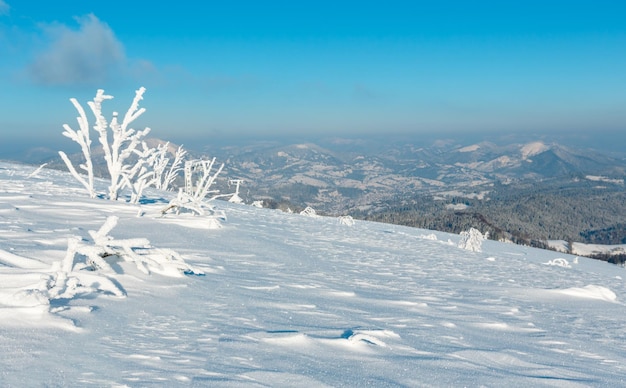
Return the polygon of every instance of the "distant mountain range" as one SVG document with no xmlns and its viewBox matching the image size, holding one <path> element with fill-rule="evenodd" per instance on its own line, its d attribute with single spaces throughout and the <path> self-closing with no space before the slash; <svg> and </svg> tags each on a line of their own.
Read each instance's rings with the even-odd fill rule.
<svg viewBox="0 0 626 388">
<path fill-rule="evenodd" d="M 293 143 L 261 142 L 237 146 L 214 147 L 202 152 L 190 152 L 191 157 L 203 158 L 216 156 L 225 166 L 220 185 L 223 192 L 234 191 L 228 184 L 229 179 L 243 179 L 240 195 L 247 203 L 261 200 L 269 207 L 298 211 L 310 206 L 319 213 L 336 216 L 343 215 L 458 233 L 471 225 L 490 232 L 494 238 L 542 246 L 542 241 L 554 239 L 611 244 L 624 243 L 617 236 L 625 236 L 626 200 L 624 181 L 626 174 L 626 158 L 596 151 L 589 148 L 565 146 L 557 142 L 533 141 L 498 144 L 491 142 L 464 143 L 454 140 L 437 140 L 426 145 L 407 142 L 335 139 L 328 141 Z M 49 161 L 52 167 L 65 168 L 57 157 Z"/>
<path fill-rule="evenodd" d="M 244 180 L 250 199 L 266 198 L 274 200 L 291 202 L 296 206 L 310 206 L 327 213 L 335 215 L 353 210 L 375 207 L 378 203 L 420 195 L 426 195 L 444 199 L 450 197 L 487 198 L 496 185 L 522 185 L 557 179 L 594 179 L 586 176 L 604 177 L 605 183 L 622 185 L 626 172 L 626 160 L 608 156 L 588 150 L 574 149 L 557 144 L 538 141 L 524 144 L 497 145 L 488 142 L 466 145 L 438 142 L 426 147 L 418 147 L 410 144 L 396 145 L 368 151 L 367 147 L 342 147 L 336 144 L 332 148 L 310 143 L 283 145 L 261 144 L 238 148 L 226 148 L 215 151 L 226 164 L 225 173 Z M 601 183 L 603 178 L 596 178 L 596 183 Z"/>
<path fill-rule="evenodd" d="M 262 144 L 216 149 L 212 153 L 227 164 L 223 173 L 232 178 L 243 179 L 242 196 L 248 201 L 263 199 L 267 206 L 297 211 L 309 205 L 319 213 L 338 216 L 347 214 L 360 218 L 459 233 L 471 225 L 490 232 L 494 238 L 539 246 L 549 239 L 588 242 L 613 244 L 626 243 L 615 237 L 625 235 L 623 221 L 626 217 L 626 197 L 624 185 L 626 174 L 626 159 L 587 149 L 540 141 L 499 145 L 489 142 L 462 144 L 452 141 L 436 141 L 427 146 L 418 146 L 408 143 L 401 144 L 335 143 Z"/>
</svg>

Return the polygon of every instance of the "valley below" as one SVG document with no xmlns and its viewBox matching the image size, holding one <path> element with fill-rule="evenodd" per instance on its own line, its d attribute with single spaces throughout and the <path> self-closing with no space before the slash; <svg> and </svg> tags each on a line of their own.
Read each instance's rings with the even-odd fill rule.
<svg viewBox="0 0 626 388">
<path fill-rule="evenodd" d="M 230 178 L 243 179 L 241 196 L 246 202 L 263 201 L 263 206 L 296 212 L 310 206 L 319 214 L 334 216 L 349 215 L 355 218 L 457 233 L 473 227 L 489 233 L 490 238 L 543 248 L 555 248 L 553 241 L 562 241 L 566 251 L 576 254 L 573 243 L 600 244 L 608 247 L 590 254 L 605 260 L 622 263 L 626 258 L 622 244 L 626 244 L 626 193 L 624 186 L 626 159 L 618 155 L 608 155 L 589 148 L 565 146 L 555 142 L 540 141 L 500 144 L 485 142 L 463 144 L 459 141 L 441 140 L 420 146 L 409 142 L 376 144 L 363 141 L 333 140 L 325 143 L 303 143 L 291 144 L 261 143 L 244 147 L 225 147 L 211 150 L 211 154 L 226 162 L 224 173 Z"/>
</svg>

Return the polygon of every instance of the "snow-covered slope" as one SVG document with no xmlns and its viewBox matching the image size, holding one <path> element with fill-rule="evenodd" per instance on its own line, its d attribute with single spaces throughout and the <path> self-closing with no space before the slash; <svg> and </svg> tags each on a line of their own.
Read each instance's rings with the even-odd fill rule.
<svg viewBox="0 0 626 388">
<path fill-rule="evenodd" d="M 391 225 L 361 222 L 348 226 L 333 218 L 311 217 L 221 202 L 216 203 L 228 216 L 221 229 L 211 230 L 206 219 L 189 215 L 159 215 L 170 194 L 154 192 L 142 207 L 96 199 L 91 201 L 67 173 L 45 170 L 29 178 L 31 167 L 0 163 L 0 282 L 0 386 L 286 386 L 621 386 L 626 378 L 626 291 L 623 268 L 563 254 L 485 240 L 482 253 L 457 248 L 459 236 Z M 107 257 L 110 271 L 90 271 L 77 265 L 68 270 L 66 255 L 69 238 L 81 246 L 93 247 L 97 230 L 114 214 L 119 222 L 108 234 L 113 240 L 147 239 L 152 249 L 175 250 L 193 271 L 156 273 L 168 263 L 153 263 L 147 275 L 136 264 Z M 73 263 L 89 262 L 78 253 Z"/>
</svg>

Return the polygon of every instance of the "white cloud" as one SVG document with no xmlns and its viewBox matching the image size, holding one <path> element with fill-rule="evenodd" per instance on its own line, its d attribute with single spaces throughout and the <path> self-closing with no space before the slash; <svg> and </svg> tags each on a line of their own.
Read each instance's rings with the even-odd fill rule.
<svg viewBox="0 0 626 388">
<path fill-rule="evenodd" d="M 64 25 L 55 25 L 46 27 L 46 33 L 50 41 L 49 47 L 37 56 L 29 68 L 29 74 L 34 82 L 44 85 L 69 86 L 92 86 L 103 87 L 103 83 L 112 78 L 116 71 L 123 71 L 126 61 L 123 46 L 117 39 L 109 26 L 100 21 L 95 15 L 91 14 L 77 19 L 79 25 L 77 31 Z"/>
</svg>

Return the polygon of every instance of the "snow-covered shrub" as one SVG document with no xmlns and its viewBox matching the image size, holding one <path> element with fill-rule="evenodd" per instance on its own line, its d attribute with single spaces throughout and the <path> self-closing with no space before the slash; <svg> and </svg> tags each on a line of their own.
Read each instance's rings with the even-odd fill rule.
<svg viewBox="0 0 626 388">
<path fill-rule="evenodd" d="M 146 89 L 142 87 L 137 90 L 134 98 L 121 123 L 118 120 L 118 116 L 117 112 L 113 112 L 113 117 L 109 125 L 102 114 L 101 103 L 103 100 L 112 98 L 112 96 L 105 96 L 103 90 L 98 90 L 96 98 L 93 103 L 89 104 L 96 118 L 95 130 L 99 133 L 99 140 L 103 148 L 105 155 L 105 159 L 110 177 L 111 183 L 109 187 L 109 199 L 113 200 L 117 200 L 120 191 L 126 183 L 124 179 L 124 175 L 128 175 L 133 166 L 126 164 L 129 158 L 134 154 L 137 147 L 145 136 L 151 131 L 147 126 L 144 130 L 138 131 L 128 127 L 130 124 L 145 112 L 145 108 L 138 108 L 139 101 L 143 99 L 143 94 Z M 110 136 L 107 127 L 112 131 Z"/>
<path fill-rule="evenodd" d="M 542 264 L 552 266 L 557 266 L 565 268 L 571 268 L 571 266 L 567 260 L 563 258 L 557 258 Z"/>
<path fill-rule="evenodd" d="M 194 160 L 185 162 L 185 189 L 180 189 L 176 198 L 170 201 L 167 207 L 163 209 L 161 213 L 164 214 L 172 210 L 178 214 L 182 211 L 189 211 L 198 215 L 203 215 L 207 214 L 212 217 L 218 222 L 220 218 L 225 219 L 223 212 L 217 212 L 209 202 L 220 197 L 232 196 L 232 194 L 219 194 L 219 190 L 211 189 L 224 166 L 223 162 L 214 172 L 213 168 L 216 160 L 216 158 L 209 160 Z"/>
<path fill-rule="evenodd" d="M 312 207 L 308 206 L 307 207 L 299 213 L 302 215 L 313 217 L 317 216 L 316 212 Z"/>
<path fill-rule="evenodd" d="M 63 272 L 70 272 L 85 269 L 95 270 L 106 273 L 115 273 L 110 263 L 120 260 L 133 263 L 142 273 L 149 274 L 153 272 L 169 276 L 180 276 L 184 274 L 203 274 L 202 271 L 197 270 L 188 265 L 177 252 L 167 249 L 159 249 L 151 247 L 149 241 L 144 238 L 137 238 L 117 240 L 108 235 L 117 224 L 119 218 L 111 215 L 97 232 L 90 229 L 89 233 L 93 240 L 93 244 L 86 244 L 78 239 L 70 239 L 66 256 L 62 263 Z"/>
<path fill-rule="evenodd" d="M 488 232 L 483 235 L 480 231 L 471 227 L 469 231 L 464 231 L 460 233 L 461 238 L 458 244 L 458 247 L 464 249 L 476 252 L 481 252 L 482 241 L 488 238 Z"/>
<path fill-rule="evenodd" d="M 215 199 L 221 196 L 226 196 L 230 194 L 218 195 L 219 190 L 215 190 L 211 189 L 220 173 L 223 169 L 224 166 L 223 162 L 214 172 L 213 170 L 216 160 L 215 156 L 210 160 L 193 160 L 185 162 L 185 193 L 198 201 L 202 201 L 210 194 L 215 194 L 209 200 Z"/>
<path fill-rule="evenodd" d="M 182 166 L 184 158 L 187 153 L 180 145 L 174 154 L 174 158 L 170 163 L 169 152 L 169 142 L 166 143 L 158 145 L 155 151 L 154 159 L 151 163 L 153 167 L 155 183 L 154 185 L 157 189 L 168 190 L 175 180 L 178 175 L 182 170 Z"/>
<path fill-rule="evenodd" d="M 134 263 L 139 270 L 147 274 L 154 273 L 175 277 L 191 274 L 203 275 L 203 273 L 187 264 L 179 254 L 172 250 L 152 248 L 148 239 L 140 238 L 116 240 L 108 234 L 117 225 L 118 217 L 109 217 L 98 231 L 89 231 L 92 241 L 76 237 L 68 239 L 68 247 L 64 258 L 55 262 L 50 266 L 38 260 L 19 256 L 0 250 L 0 262 L 22 270 L 10 275 L 17 280 L 16 284 L 25 283 L 16 288 L 14 293 L 0 293 L 0 305 L 36 309 L 32 311 L 51 312 L 58 311 L 59 307 L 52 305 L 52 301 L 62 299 L 67 300 L 86 295 L 100 293 L 124 298 L 127 294 L 115 277 L 121 273 L 117 264 L 122 261 Z"/>
<path fill-rule="evenodd" d="M 354 220 L 351 216 L 347 215 L 349 216 L 341 216 L 338 218 L 339 224 L 343 225 L 352 226 L 356 223 L 355 222 Z"/>
<path fill-rule="evenodd" d="M 130 128 L 131 123 L 145 112 L 145 108 L 139 108 L 139 103 L 146 89 L 142 87 L 136 91 L 135 97 L 120 123 L 118 113 L 114 112 L 110 124 L 105 118 L 102 112 L 102 103 L 114 97 L 105 94 L 103 89 L 98 90 L 93 100 L 87 103 L 96 119 L 93 128 L 97 133 L 99 142 L 102 148 L 110 180 L 108 199 L 117 200 L 121 190 L 128 186 L 132 191 L 131 202 L 137 203 L 146 187 L 151 186 L 161 189 L 167 189 L 174 180 L 179 171 L 186 152 L 180 146 L 175 155 L 171 164 L 168 155 L 168 144 L 161 145 L 156 148 L 148 147 L 143 140 L 151 131 L 148 127 L 142 130 L 137 130 Z M 65 123 L 63 135 L 80 144 L 85 162 L 79 165 L 79 169 L 88 176 L 86 180 L 73 165 L 68 156 L 64 152 L 58 151 L 61 157 L 74 177 L 86 188 L 92 198 L 97 195 L 94 189 L 94 168 L 89 123 L 85 111 L 75 98 L 70 99 L 80 115 L 77 118 L 79 129 L 75 130 Z"/>
<path fill-rule="evenodd" d="M 141 198 L 145 188 L 151 186 L 155 186 L 156 182 L 156 176 L 153 168 L 154 160 L 156 157 L 156 149 L 148 147 L 146 143 L 142 142 L 142 150 L 134 150 L 137 157 L 135 164 L 125 170 L 127 171 L 121 175 L 126 185 L 132 190 L 130 202 L 134 204 L 138 203 Z"/>
</svg>

